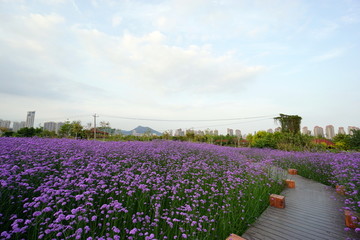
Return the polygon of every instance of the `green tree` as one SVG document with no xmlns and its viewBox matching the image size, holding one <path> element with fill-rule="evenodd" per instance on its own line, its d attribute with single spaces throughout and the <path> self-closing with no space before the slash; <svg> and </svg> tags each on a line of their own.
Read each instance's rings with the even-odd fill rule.
<svg viewBox="0 0 360 240">
<path fill-rule="evenodd" d="M 36 128 L 36 129 L 32 127 L 31 128 L 25 127 L 26 128 L 22 128 L 17 131 L 15 135 L 17 137 L 28 137 L 41 136 L 41 134 L 43 130 L 40 128 Z"/>
<path fill-rule="evenodd" d="M 335 147 L 340 150 L 349 150 L 350 148 L 350 135 L 344 134 L 338 134 L 332 139 L 335 144 Z"/>
<path fill-rule="evenodd" d="M 41 137 L 48 137 L 53 138 L 57 137 L 57 135 L 54 131 L 44 130 L 43 130 L 41 134 Z"/>
<path fill-rule="evenodd" d="M 274 118 L 275 121 L 280 123 L 282 133 L 283 132 L 289 132 L 294 134 L 299 133 L 300 133 L 300 126 L 302 118 L 300 116 L 296 115 L 290 115 L 280 114 L 280 116 Z"/>
<path fill-rule="evenodd" d="M 74 121 L 70 123 L 70 121 L 66 121 L 61 127 L 59 131 L 59 135 L 63 137 L 73 137 L 77 138 L 81 136 L 82 138 L 83 136 L 83 126 L 82 126 L 80 121 Z"/>
<path fill-rule="evenodd" d="M 15 132 L 11 131 L 8 130 L 4 132 L 3 131 L 2 136 L 7 137 L 11 137 L 15 134 L 13 133 Z"/>
<path fill-rule="evenodd" d="M 71 135 L 75 137 L 76 138 L 78 138 L 81 134 L 83 130 L 83 126 L 82 126 L 80 121 L 73 121 L 71 124 Z"/>
<path fill-rule="evenodd" d="M 352 135 L 350 135 L 349 140 L 349 145 L 351 149 L 359 151 L 360 149 L 360 130 L 350 130 L 352 131 Z"/>
<path fill-rule="evenodd" d="M 61 127 L 59 130 L 59 135 L 63 137 L 70 137 L 71 132 L 71 128 L 72 126 L 70 122 L 71 121 L 66 121 Z"/>
<path fill-rule="evenodd" d="M 251 147 L 264 148 L 276 148 L 276 141 L 274 137 L 274 134 L 264 131 L 258 131 L 255 135 L 248 138 L 249 139 L 251 139 L 251 144 L 250 142 Z"/>
</svg>

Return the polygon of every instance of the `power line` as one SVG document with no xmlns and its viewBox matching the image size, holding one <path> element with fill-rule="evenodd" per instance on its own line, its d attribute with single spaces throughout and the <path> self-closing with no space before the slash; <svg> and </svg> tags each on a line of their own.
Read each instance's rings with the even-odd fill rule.
<svg viewBox="0 0 360 240">
<path fill-rule="evenodd" d="M 274 118 L 265 118 L 263 119 L 259 119 L 251 121 L 240 122 L 225 124 L 217 125 L 205 126 L 195 127 L 198 128 L 206 128 L 211 127 L 226 126 L 235 125 L 239 124 L 248 123 L 262 121 L 272 119 Z"/>
<path fill-rule="evenodd" d="M 240 122 L 233 123 L 221 124 L 214 125 L 202 126 L 190 127 L 195 129 L 206 128 L 215 127 L 228 126 L 240 124 L 247 123 L 249 123 L 261 121 L 272 119 L 274 118 L 265 118 L 263 119 L 258 119 L 250 121 Z M 167 131 L 165 130 L 158 130 L 161 131 Z"/>
<path fill-rule="evenodd" d="M 38 118 L 35 120 L 40 121 L 51 121 L 61 119 L 61 120 L 65 119 L 69 119 L 82 118 L 90 116 L 88 115 L 77 115 L 73 116 L 59 117 L 43 118 Z"/>
<path fill-rule="evenodd" d="M 102 115 L 105 117 L 122 119 L 131 120 L 150 121 L 154 121 L 173 122 L 206 122 L 225 121 L 234 121 L 238 120 L 255 119 L 263 118 L 268 117 L 274 117 L 274 115 L 259 116 L 251 117 L 240 117 L 236 118 L 218 119 L 174 119 L 158 119 L 146 118 L 142 118 L 128 117 L 120 116 Z"/>
</svg>

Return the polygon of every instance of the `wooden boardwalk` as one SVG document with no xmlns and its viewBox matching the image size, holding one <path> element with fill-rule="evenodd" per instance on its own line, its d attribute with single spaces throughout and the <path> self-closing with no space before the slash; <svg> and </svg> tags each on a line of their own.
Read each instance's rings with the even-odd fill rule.
<svg viewBox="0 0 360 240">
<path fill-rule="evenodd" d="M 348 232 L 344 231 L 345 225 L 345 218 L 343 212 L 339 210 L 342 206 L 340 200 L 342 196 L 337 194 L 334 190 L 320 183 L 302 177 L 297 175 L 288 175 L 289 179 L 295 180 L 297 187 L 293 189 L 287 188 L 280 194 L 285 196 L 285 201 L 286 205 L 284 209 L 272 207 L 268 207 L 255 223 L 241 236 L 248 240 L 333 240 L 354 239 L 360 239 L 360 234 L 357 234 L 352 230 Z"/>
</svg>

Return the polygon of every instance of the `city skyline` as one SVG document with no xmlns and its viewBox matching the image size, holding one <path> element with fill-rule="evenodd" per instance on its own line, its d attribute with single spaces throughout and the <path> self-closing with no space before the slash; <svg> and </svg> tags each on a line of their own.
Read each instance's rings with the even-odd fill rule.
<svg viewBox="0 0 360 240">
<path fill-rule="evenodd" d="M 189 131 L 200 134 L 209 133 L 216 135 L 220 134 L 224 135 L 237 136 L 245 136 L 248 134 L 254 134 L 259 131 L 265 131 L 271 133 L 281 131 L 281 128 L 279 127 L 264 129 L 259 129 L 252 132 L 245 132 L 242 135 L 242 130 L 234 128 L 226 128 L 226 130 L 222 128 L 219 129 L 215 128 L 208 128 L 196 129 L 193 127 L 183 129 L 179 128 L 161 130 L 162 133 L 166 132 L 171 135 L 178 136 L 183 136 Z M 315 125 L 313 131 L 309 130 L 308 126 L 304 126 L 301 123 L 300 127 L 300 131 L 302 134 L 306 134 L 314 136 L 324 137 L 328 139 L 332 139 L 336 135 L 340 133 L 345 134 L 352 134 L 351 129 L 359 130 L 360 128 L 356 126 L 347 126 L 347 132 L 343 126 L 339 126 L 336 132 L 333 125 L 326 125 L 325 128 Z M 26 117 L 25 121 L 18 122 L 7 120 L 0 119 L 0 127 L 4 127 L 16 131 L 24 127 L 34 127 L 35 115 L 35 111 L 28 111 Z M 46 121 L 39 124 L 39 126 L 45 130 L 53 131 L 57 133 L 61 127 L 66 121 L 61 122 L 51 121 Z M 91 127 L 93 126 L 91 122 L 86 123 L 88 124 L 81 123 L 85 127 Z M 112 126 L 110 122 L 108 122 L 110 127 L 116 129 L 127 130 L 125 129 Z M 100 120 L 97 124 L 98 128 L 99 127 Z M 11 123 L 13 123 L 13 127 L 11 128 Z M 94 114 L 95 116 L 99 117 L 98 115 Z M 72 120 L 75 121 L 80 121 L 78 120 Z M 70 122 L 72 121 L 66 120 Z"/>
<path fill-rule="evenodd" d="M 0 62 L 1 85 L 0 94 L 0 107 L 3 118 L 19 122 L 24 121 L 23 111 L 36 110 L 35 126 L 46 121 L 81 120 L 83 124 L 94 121 L 91 116 L 95 113 L 99 114 L 99 121 L 110 121 L 115 128 L 130 129 L 138 125 L 146 125 L 162 131 L 180 128 L 204 128 L 241 129 L 243 133 L 276 128 L 272 118 L 281 113 L 301 116 L 303 126 L 325 126 L 331 124 L 336 127 L 360 126 L 360 111 L 353 107 L 360 101 L 360 71 L 358 67 L 360 47 L 360 1 L 346 0 L 312 1 L 305 0 L 285 1 L 226 0 L 222 1 L 187 0 L 127 1 L 77 1 L 71 0 L 15 1 L 0 1 Z M 215 122 L 164 122 L 142 121 L 133 119 L 219 119 L 246 118 L 256 116 L 271 116 L 267 119 Z M 127 117 L 133 120 L 117 118 L 119 116 Z"/>
</svg>

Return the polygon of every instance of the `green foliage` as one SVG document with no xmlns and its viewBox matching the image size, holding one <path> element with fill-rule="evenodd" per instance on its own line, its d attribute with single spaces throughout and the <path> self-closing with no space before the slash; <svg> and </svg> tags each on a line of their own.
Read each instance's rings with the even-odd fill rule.
<svg viewBox="0 0 360 240">
<path fill-rule="evenodd" d="M 349 150 L 350 148 L 350 135 L 344 134 L 337 134 L 333 139 L 334 144 L 335 142 L 335 148 L 339 149 L 340 150 Z"/>
<path fill-rule="evenodd" d="M 350 148 L 354 150 L 355 150 L 359 151 L 360 149 L 360 130 L 352 130 L 352 135 L 349 136 L 349 140 L 348 140 Z"/>
<path fill-rule="evenodd" d="M 18 130 L 15 134 L 16 137 L 28 137 L 41 136 L 42 130 L 41 128 L 36 128 L 30 127 L 32 128 L 24 127 L 26 128 L 22 128 Z"/>
<path fill-rule="evenodd" d="M 84 137 L 84 135 L 83 126 L 82 126 L 80 121 L 74 121 L 70 123 L 68 120 L 64 125 L 62 125 L 59 131 L 59 135 L 63 137 L 76 137 L 74 138 Z"/>
<path fill-rule="evenodd" d="M 274 135 L 274 134 L 264 131 L 259 131 L 253 136 L 251 136 L 251 140 L 250 145 L 251 147 L 262 148 L 276 148 L 276 141 Z"/>
<path fill-rule="evenodd" d="M 8 130 L 4 132 L 3 131 L 2 136 L 7 137 L 11 137 L 15 134 L 13 133 L 15 132 L 11 131 Z"/>
<path fill-rule="evenodd" d="M 280 114 L 280 116 L 274 118 L 275 121 L 280 122 L 282 132 L 289 132 L 295 134 L 300 133 L 300 126 L 302 118 L 300 116 L 296 115 L 290 115 Z"/>
<path fill-rule="evenodd" d="M 270 148 L 283 150 L 288 151 L 311 151 L 314 146 L 311 142 L 313 138 L 312 136 L 300 134 L 300 133 L 295 134 L 287 132 L 279 132 L 271 133 L 263 131 L 259 131 L 254 135 L 250 135 L 252 134 L 247 135 L 247 139 L 251 147 L 264 148 Z"/>
<path fill-rule="evenodd" d="M 57 135 L 54 131 L 44 130 L 43 130 L 40 136 L 42 137 L 46 137 L 53 138 L 57 137 Z"/>
<path fill-rule="evenodd" d="M 353 150 L 360 151 L 360 130 L 352 130 L 352 135 L 348 134 L 337 134 L 333 139 L 333 140 L 335 144 L 335 148 L 341 150 Z"/>
</svg>

